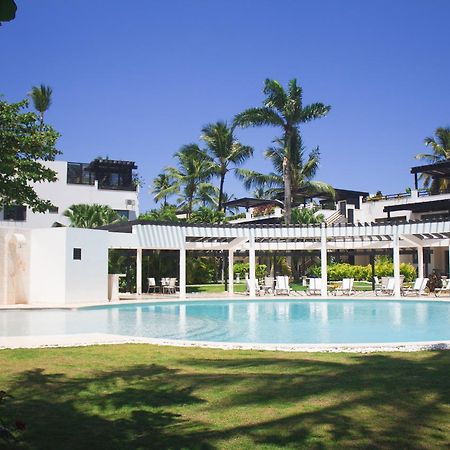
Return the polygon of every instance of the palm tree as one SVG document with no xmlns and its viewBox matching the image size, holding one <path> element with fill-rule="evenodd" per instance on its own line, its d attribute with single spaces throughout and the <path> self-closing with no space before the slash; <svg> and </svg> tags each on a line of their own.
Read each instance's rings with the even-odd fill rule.
<svg viewBox="0 0 450 450">
<path fill-rule="evenodd" d="M 176 183 L 174 178 L 167 173 L 163 172 L 158 175 L 153 181 L 151 193 L 155 195 L 153 197 L 156 203 L 163 198 L 163 207 L 167 206 L 167 201 L 168 197 L 172 195 L 177 193 L 178 187 Z"/>
<path fill-rule="evenodd" d="M 213 175 L 213 166 L 211 160 L 205 152 L 201 150 L 197 144 L 189 144 L 182 147 L 175 155 L 178 161 L 177 167 L 167 167 L 166 172 L 175 179 L 175 183 L 178 189 L 183 192 L 184 196 L 183 203 L 187 204 L 187 211 L 188 219 L 191 215 L 195 197 L 198 191 L 200 184 L 209 181 Z"/>
<path fill-rule="evenodd" d="M 74 204 L 64 212 L 64 216 L 69 218 L 72 227 L 83 228 L 96 228 L 102 226 L 120 222 L 126 220 L 109 206 L 97 204 Z"/>
<path fill-rule="evenodd" d="M 431 147 L 433 153 L 429 154 L 423 153 L 416 155 L 416 159 L 423 159 L 432 163 L 435 163 L 450 160 L 450 127 L 438 127 L 435 131 L 436 138 L 430 137 L 425 137 L 424 142 L 427 147 Z M 435 193 L 449 188 L 450 180 L 446 178 L 442 178 L 432 179 L 430 175 L 423 173 L 421 175 L 424 187 L 430 187 L 431 192 Z"/>
<path fill-rule="evenodd" d="M 258 126 L 274 126 L 282 129 L 282 136 L 279 140 L 283 146 L 281 163 L 284 191 L 285 222 L 290 224 L 291 214 L 293 174 L 298 163 L 293 157 L 300 156 L 299 152 L 294 148 L 299 146 L 297 141 L 301 141 L 299 129 L 299 125 L 325 116 L 329 111 L 331 107 L 320 103 L 314 103 L 303 107 L 302 96 L 302 88 L 297 85 L 296 79 L 291 79 L 286 92 L 277 80 L 266 79 L 263 92 L 266 96 L 262 107 L 252 108 L 246 110 L 235 117 L 234 124 L 241 127 Z"/>
<path fill-rule="evenodd" d="M 39 87 L 33 85 L 31 92 L 29 94 L 33 102 L 34 108 L 38 111 L 40 116 L 41 126 L 43 126 L 44 120 L 44 113 L 48 110 L 51 105 L 52 101 L 52 87 L 41 84 Z"/>
<path fill-rule="evenodd" d="M 329 185 L 323 182 L 313 180 L 318 168 L 320 160 L 320 153 L 318 147 L 307 154 L 301 142 L 300 135 L 297 135 L 297 139 L 292 141 L 287 156 L 290 162 L 290 176 L 289 183 L 291 188 L 293 204 L 299 204 L 302 197 L 323 194 L 327 194 L 334 197 L 334 189 Z M 263 174 L 252 170 L 244 169 L 239 169 L 238 174 L 243 181 L 246 189 L 256 188 L 259 194 L 264 195 L 264 198 L 283 198 L 285 191 L 284 164 L 286 157 L 286 148 L 282 140 L 278 139 L 274 142 L 278 144 L 266 150 L 264 154 L 266 158 L 270 159 L 273 165 L 274 170 L 268 174 Z"/>
<path fill-rule="evenodd" d="M 209 124 L 203 127 L 201 139 L 206 143 L 207 147 L 206 151 L 213 162 L 215 174 L 220 178 L 219 189 L 219 195 L 217 209 L 220 212 L 223 208 L 223 200 L 224 182 L 227 173 L 232 170 L 231 165 L 234 165 L 234 169 L 243 163 L 253 155 L 253 147 L 243 145 L 233 136 L 234 128 L 228 126 L 226 122 L 218 121 L 218 122 Z"/>
</svg>

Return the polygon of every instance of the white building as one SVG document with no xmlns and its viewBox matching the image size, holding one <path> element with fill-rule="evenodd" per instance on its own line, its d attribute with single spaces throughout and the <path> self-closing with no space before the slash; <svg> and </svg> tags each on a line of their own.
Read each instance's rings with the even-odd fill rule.
<svg viewBox="0 0 450 450">
<path fill-rule="evenodd" d="M 65 210 L 74 204 L 100 204 L 109 206 L 128 219 L 133 221 L 139 214 L 138 189 L 133 178 L 133 170 L 137 168 L 134 162 L 103 159 L 98 158 L 88 164 L 60 161 L 42 162 L 48 167 L 57 172 L 58 181 L 51 183 L 47 182 L 35 183 L 33 187 L 40 198 L 51 201 L 55 208 L 47 213 L 33 213 L 30 209 L 20 205 L 0 210 L 0 227 L 26 228 L 28 229 L 52 227 L 55 223 L 65 225 L 69 224 L 68 219 L 63 215 Z"/>
</svg>

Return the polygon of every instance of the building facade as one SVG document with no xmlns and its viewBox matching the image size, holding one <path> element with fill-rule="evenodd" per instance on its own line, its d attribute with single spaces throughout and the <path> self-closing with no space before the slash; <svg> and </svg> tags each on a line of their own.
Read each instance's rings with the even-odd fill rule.
<svg viewBox="0 0 450 450">
<path fill-rule="evenodd" d="M 57 173 L 57 181 L 52 183 L 47 182 L 35 183 L 33 187 L 40 198 L 50 200 L 55 207 L 47 213 L 33 213 L 30 208 L 18 205 L 0 210 L 0 226 L 5 227 L 33 229 L 34 228 L 46 228 L 58 225 L 68 225 L 69 221 L 63 214 L 72 204 L 100 204 L 109 206 L 121 215 L 130 220 L 136 219 L 139 214 L 138 187 L 135 182 L 133 172 L 137 167 L 134 162 L 111 160 L 98 158 L 89 163 L 80 163 L 61 161 L 42 162 Z"/>
</svg>

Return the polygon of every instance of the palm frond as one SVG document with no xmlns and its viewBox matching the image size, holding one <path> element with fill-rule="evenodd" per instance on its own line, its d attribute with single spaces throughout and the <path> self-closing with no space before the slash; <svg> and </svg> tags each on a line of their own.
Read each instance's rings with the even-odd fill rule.
<svg viewBox="0 0 450 450">
<path fill-rule="evenodd" d="M 265 107 L 259 108 L 250 108 L 236 115 L 234 119 L 234 125 L 243 128 L 255 126 L 279 126 L 284 127 L 284 121 L 282 117 L 278 114 L 273 109 Z"/>
<path fill-rule="evenodd" d="M 331 105 L 325 105 L 322 103 L 313 103 L 302 108 L 302 111 L 300 117 L 300 122 L 305 123 L 317 119 L 324 117 L 327 115 L 331 108 Z"/>
</svg>

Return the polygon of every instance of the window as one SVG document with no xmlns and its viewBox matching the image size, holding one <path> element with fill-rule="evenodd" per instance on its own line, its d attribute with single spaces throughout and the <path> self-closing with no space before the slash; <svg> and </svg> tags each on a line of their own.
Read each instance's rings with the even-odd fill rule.
<svg viewBox="0 0 450 450">
<path fill-rule="evenodd" d="M 3 215 L 3 219 L 5 220 L 20 221 L 26 221 L 26 207 L 24 206 L 14 205 L 16 206 L 5 206 L 4 208 Z"/>
<path fill-rule="evenodd" d="M 91 171 L 87 170 L 88 164 L 79 163 L 75 163 L 69 162 L 67 166 L 67 184 L 77 184 L 94 185 L 94 175 Z"/>
<path fill-rule="evenodd" d="M 59 208 L 54 206 L 50 207 L 50 208 L 48 212 L 51 214 L 58 214 L 59 210 Z"/>
<path fill-rule="evenodd" d="M 115 212 L 117 212 L 120 216 L 125 218 L 128 219 L 129 219 L 129 211 L 127 210 L 115 210 Z"/>
<path fill-rule="evenodd" d="M 81 260 L 81 248 L 73 248 L 73 259 L 76 260 Z"/>
</svg>

